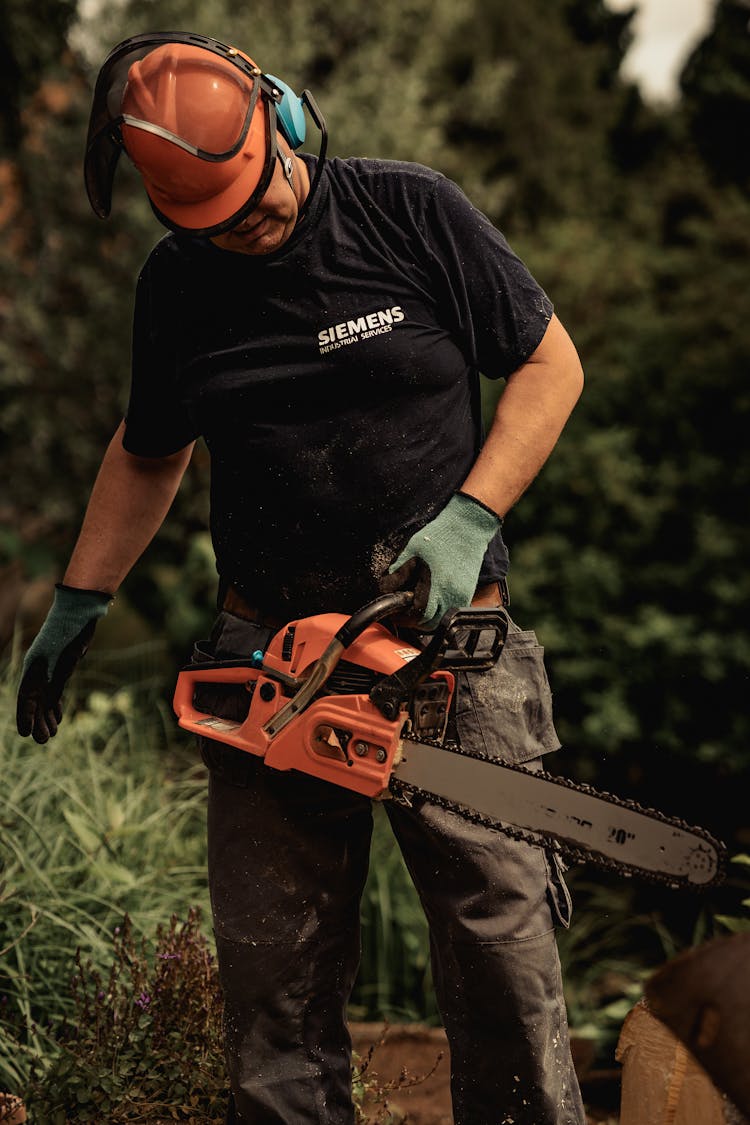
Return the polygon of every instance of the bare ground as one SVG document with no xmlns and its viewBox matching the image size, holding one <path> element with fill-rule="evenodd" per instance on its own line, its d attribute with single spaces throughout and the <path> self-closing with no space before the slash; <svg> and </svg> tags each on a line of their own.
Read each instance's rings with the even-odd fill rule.
<svg viewBox="0 0 750 1125">
<path fill-rule="evenodd" d="M 385 1093 L 376 1092 L 364 1102 L 369 1122 L 403 1121 L 411 1125 L 453 1125 L 449 1086 L 450 1063 L 448 1046 L 443 1030 L 417 1024 L 385 1026 L 379 1023 L 354 1023 L 351 1028 L 354 1048 L 362 1061 L 363 1078 Z M 619 1070 L 601 1071 L 590 1070 L 591 1056 L 585 1041 L 573 1041 L 573 1054 L 587 1110 L 589 1125 L 617 1125 L 619 1100 Z M 392 1116 L 386 1116 L 384 1099 Z"/>
</svg>

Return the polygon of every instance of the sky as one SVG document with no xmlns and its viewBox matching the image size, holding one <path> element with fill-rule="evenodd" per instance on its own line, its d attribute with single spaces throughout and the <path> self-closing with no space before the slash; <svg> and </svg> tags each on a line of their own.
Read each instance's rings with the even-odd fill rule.
<svg viewBox="0 0 750 1125">
<path fill-rule="evenodd" d="M 637 7 L 638 11 L 632 26 L 635 33 L 635 41 L 628 52 L 623 69 L 625 75 L 639 83 L 644 98 L 655 101 L 672 100 L 677 94 L 677 77 L 685 59 L 710 26 L 715 0 L 606 0 L 608 6 L 615 11 Z"/>
</svg>

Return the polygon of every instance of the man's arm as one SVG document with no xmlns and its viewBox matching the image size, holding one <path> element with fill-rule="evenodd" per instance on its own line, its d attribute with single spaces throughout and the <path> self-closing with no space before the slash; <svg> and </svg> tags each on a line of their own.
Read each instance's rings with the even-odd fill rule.
<svg viewBox="0 0 750 1125">
<path fill-rule="evenodd" d="M 548 459 L 583 388 L 583 372 L 576 349 L 560 321 L 553 315 L 542 341 L 528 360 L 511 376 L 499 401 L 491 427 L 479 456 L 461 489 L 462 493 L 474 497 L 502 518 L 520 497 Z"/>
<path fill-rule="evenodd" d="M 41 744 L 56 734 L 63 715 L 61 699 L 64 686 L 90 644 L 98 620 L 107 612 L 114 592 L 159 529 L 174 498 L 192 452 L 192 444 L 167 458 L 143 458 L 127 453 L 122 444 L 124 424 L 119 427 L 106 452 L 89 501 L 84 522 L 62 584 L 56 587 L 54 602 L 41 629 L 25 656 L 17 704 L 17 729 L 23 737 L 30 735 Z"/>
<path fill-rule="evenodd" d="M 126 451 L 121 443 L 125 426 L 122 422 L 110 443 L 94 485 L 80 533 L 63 580 L 66 586 L 114 593 L 160 527 L 172 503 L 190 459 L 194 443 L 167 457 L 157 458 L 138 457 Z"/>
<path fill-rule="evenodd" d="M 553 316 L 542 340 L 530 359 L 512 374 L 501 397 L 486 442 L 459 492 L 453 496 L 437 517 L 414 534 L 379 584 L 384 593 L 412 587 L 414 591 L 413 615 L 426 630 L 434 628 L 449 607 L 470 605 L 487 546 L 501 525 L 503 516 L 523 493 L 548 458 L 580 394 L 583 384 L 583 373 L 576 349 L 558 319 Z"/>
</svg>

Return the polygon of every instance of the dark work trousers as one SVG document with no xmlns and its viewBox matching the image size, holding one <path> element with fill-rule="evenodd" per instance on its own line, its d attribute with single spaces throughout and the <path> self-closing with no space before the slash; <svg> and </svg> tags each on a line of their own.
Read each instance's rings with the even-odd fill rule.
<svg viewBox="0 0 750 1125">
<path fill-rule="evenodd" d="M 225 1045 L 233 1102 L 227 1121 L 257 1125 L 352 1125 L 351 1042 L 346 1024 L 346 1007 L 358 968 L 360 899 L 367 873 L 373 811 L 370 800 L 314 778 L 272 770 L 251 755 L 206 739 L 202 753 L 210 771 L 208 825 L 210 889 L 220 974 L 225 998 Z M 389 799 L 384 806 L 429 920 L 434 984 L 450 1047 L 454 1125 L 584 1125 L 585 1116 L 572 1064 L 554 928 L 570 922 L 570 899 L 555 856 L 463 819 L 421 798 L 408 806 Z M 456 722 L 462 745 L 536 766 L 543 751 L 557 748 L 549 689 L 536 636 L 512 625 L 505 651 L 494 670 L 460 674 Z M 218 618 L 212 637 L 216 658 L 245 655 L 264 645 L 268 633 L 225 613 Z M 198 700 L 200 709 L 232 717 L 238 693 Z"/>
</svg>

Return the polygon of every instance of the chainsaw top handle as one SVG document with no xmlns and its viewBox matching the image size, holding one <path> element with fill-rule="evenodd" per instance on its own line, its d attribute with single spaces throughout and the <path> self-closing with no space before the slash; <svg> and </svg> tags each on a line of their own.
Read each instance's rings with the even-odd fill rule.
<svg viewBox="0 0 750 1125">
<path fill-rule="evenodd" d="M 344 624 L 335 635 L 335 639 L 346 648 L 370 625 L 411 606 L 414 600 L 414 591 L 406 590 L 384 595 L 376 599 L 357 610 Z"/>
</svg>

